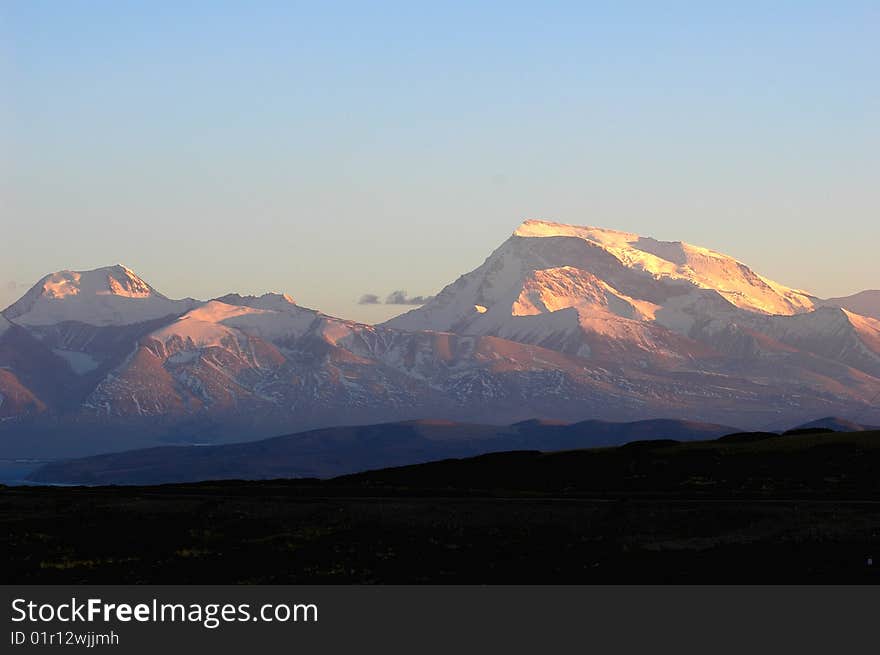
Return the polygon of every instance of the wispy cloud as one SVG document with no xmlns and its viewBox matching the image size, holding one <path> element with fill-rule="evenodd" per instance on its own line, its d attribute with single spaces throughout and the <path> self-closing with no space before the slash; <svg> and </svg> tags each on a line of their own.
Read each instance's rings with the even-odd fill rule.
<svg viewBox="0 0 880 655">
<path fill-rule="evenodd" d="M 396 305 L 421 305 L 426 303 L 431 298 L 427 296 L 417 296 L 409 297 L 404 289 L 394 291 L 386 297 L 385 304 Z"/>
<path fill-rule="evenodd" d="M 422 305 L 431 300 L 432 296 L 414 296 L 410 297 L 405 290 L 396 290 L 389 294 L 383 302 L 377 294 L 363 294 L 358 301 L 359 304 L 364 305 L 384 304 L 389 305 Z"/>
</svg>

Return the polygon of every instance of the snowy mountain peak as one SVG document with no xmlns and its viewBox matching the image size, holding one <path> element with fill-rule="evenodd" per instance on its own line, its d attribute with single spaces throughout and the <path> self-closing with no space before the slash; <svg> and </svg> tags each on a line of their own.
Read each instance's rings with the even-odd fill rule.
<svg viewBox="0 0 880 655">
<path fill-rule="evenodd" d="M 58 300 L 73 296 L 96 295 L 113 295 L 130 298 L 145 298 L 151 296 L 164 297 L 153 289 L 130 269 L 120 264 L 99 268 L 87 271 L 64 270 L 50 274 L 41 279 L 28 293 L 35 292 L 35 295 L 54 300 Z"/>
<path fill-rule="evenodd" d="M 527 219 L 514 231 L 513 236 L 530 237 L 574 236 L 582 238 L 587 235 L 593 235 L 602 240 L 602 234 L 609 240 L 634 240 L 639 238 L 637 234 L 605 228 L 590 226 L 577 226 L 539 219 Z"/>
<path fill-rule="evenodd" d="M 764 278 L 734 258 L 710 249 L 678 241 L 670 242 L 617 230 L 532 219 L 524 221 L 484 264 L 447 287 L 430 302 L 388 322 L 387 326 L 409 330 L 442 330 L 473 334 L 489 334 L 526 339 L 520 332 L 526 330 L 529 341 L 557 340 L 561 331 L 570 332 L 579 323 L 584 329 L 593 330 L 601 318 L 604 333 L 610 320 L 620 319 L 656 323 L 686 335 L 698 320 L 718 318 L 740 310 L 760 315 L 795 315 L 814 310 L 817 298 Z M 565 316 L 548 316 L 567 309 Z M 631 324 L 620 328 L 631 332 Z"/>
<path fill-rule="evenodd" d="M 216 299 L 221 302 L 232 305 L 244 306 L 259 309 L 278 311 L 288 311 L 298 307 L 294 298 L 287 294 L 273 293 L 266 293 L 260 296 L 250 295 L 243 295 L 236 293 L 231 293 Z"/>
<path fill-rule="evenodd" d="M 133 298 L 141 298 L 151 296 L 159 296 L 164 298 L 164 296 L 156 291 L 130 269 L 120 263 L 116 265 L 105 269 L 100 269 L 107 277 L 107 283 L 111 294 L 121 296 Z"/>
<path fill-rule="evenodd" d="M 597 227 L 568 225 L 539 220 L 526 220 L 514 233 L 514 237 L 529 238 L 566 237 L 577 238 L 610 254 L 625 267 L 645 273 L 658 280 L 681 281 L 702 289 L 712 289 L 738 308 L 765 314 L 793 315 L 814 309 L 816 298 L 804 292 L 789 288 L 761 276 L 734 258 L 713 250 L 680 241 L 662 241 L 633 233 Z"/>
<path fill-rule="evenodd" d="M 191 300 L 174 301 L 158 292 L 130 269 L 120 264 L 84 271 L 65 270 L 46 275 L 19 300 L 2 313 L 8 320 L 24 325 L 49 325 L 67 321 L 74 321 L 94 325 L 121 325 L 137 323 L 185 311 L 196 303 Z"/>
</svg>

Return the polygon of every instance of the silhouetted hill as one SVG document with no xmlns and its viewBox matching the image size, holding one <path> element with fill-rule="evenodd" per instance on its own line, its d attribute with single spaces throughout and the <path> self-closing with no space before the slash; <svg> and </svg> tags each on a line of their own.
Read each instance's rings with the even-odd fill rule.
<svg viewBox="0 0 880 655">
<path fill-rule="evenodd" d="M 765 439 L 778 438 L 780 434 L 772 432 L 741 432 L 727 435 L 720 438 L 719 441 L 729 443 L 744 443 L 767 440 Z"/>
<path fill-rule="evenodd" d="M 37 470 L 30 477 L 31 481 L 76 484 L 152 484 L 220 479 L 326 478 L 354 472 L 492 452 L 529 449 L 548 451 L 577 448 L 619 445 L 633 440 L 665 437 L 686 440 L 713 438 L 737 430 L 728 426 L 662 419 L 623 423 L 589 421 L 570 425 L 545 421 L 528 421 L 509 426 L 472 425 L 445 421 L 412 421 L 364 426 L 328 428 L 253 442 L 215 446 L 168 446 L 114 453 L 52 463 Z"/>
<path fill-rule="evenodd" d="M 813 427 L 809 428 L 798 428 L 786 431 L 782 433 L 782 436 L 810 435 L 811 434 L 822 434 L 833 433 L 836 431 L 829 428 L 821 427 Z"/>
<path fill-rule="evenodd" d="M 712 441 L 682 442 L 663 440 L 634 442 L 621 447 L 553 452 L 525 451 L 489 454 L 467 459 L 457 459 L 356 474 L 335 479 L 332 483 L 341 485 L 432 490 L 507 490 L 560 494 L 662 494 L 763 495 L 784 494 L 872 495 L 880 492 L 880 430 L 862 432 L 806 434 L 782 437 L 768 433 L 742 433 Z"/>
<path fill-rule="evenodd" d="M 833 416 L 822 418 L 799 425 L 789 431 L 821 428 L 838 432 L 851 432 L 878 429 L 878 426 L 870 426 L 862 425 L 844 418 Z"/>
</svg>

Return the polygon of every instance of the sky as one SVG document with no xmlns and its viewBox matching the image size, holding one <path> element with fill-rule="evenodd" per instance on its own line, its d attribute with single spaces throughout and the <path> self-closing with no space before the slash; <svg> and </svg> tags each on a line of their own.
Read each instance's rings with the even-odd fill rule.
<svg viewBox="0 0 880 655">
<path fill-rule="evenodd" d="M 481 263 L 527 217 L 607 227 L 702 245 L 735 256 L 768 278 L 827 297 L 880 287 L 880 74 L 880 4 L 873 2 L 446 2 L 168 2 L 3 0 L 0 4 L 0 305 L 7 305 L 47 272 L 124 263 L 168 296 L 208 298 L 230 293 L 282 292 L 327 313 L 371 323 L 408 309 L 399 305 L 357 303 L 364 294 L 430 295 Z"/>
</svg>

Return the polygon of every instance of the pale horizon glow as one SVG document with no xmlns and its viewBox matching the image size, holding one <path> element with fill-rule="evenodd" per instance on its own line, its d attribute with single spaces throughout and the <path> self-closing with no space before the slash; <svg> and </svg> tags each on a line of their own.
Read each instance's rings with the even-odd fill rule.
<svg viewBox="0 0 880 655">
<path fill-rule="evenodd" d="M 610 228 L 702 246 L 731 255 L 771 280 L 827 298 L 880 287 L 880 156 L 879 7 L 871 2 L 740 4 L 730 7 L 572 4 L 456 3 L 419 8 L 409 3 L 197 3 L 35 2 L 4 2 L 0 19 L 0 306 L 7 306 L 47 273 L 124 264 L 170 298 L 280 292 L 328 314 L 371 323 L 405 312 L 410 306 L 357 303 L 363 294 L 429 296 L 477 266 L 527 218 Z"/>
</svg>

